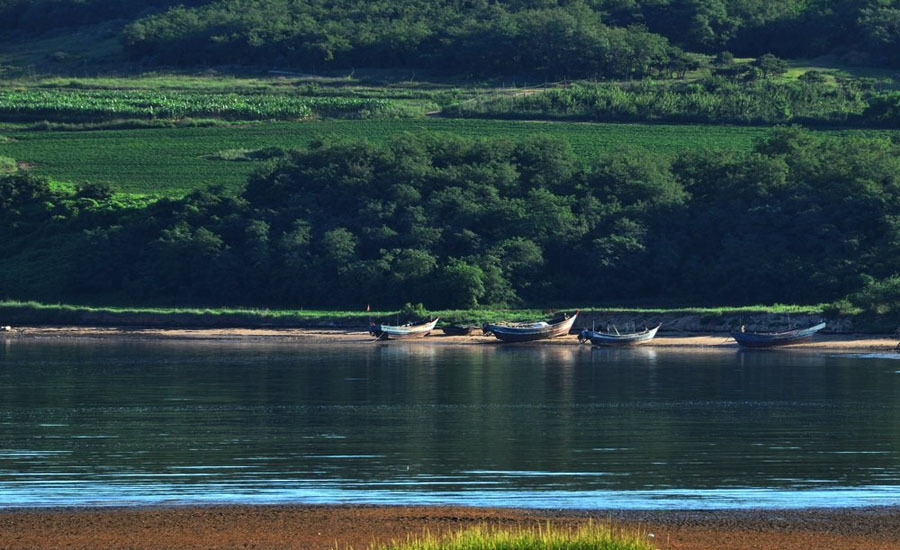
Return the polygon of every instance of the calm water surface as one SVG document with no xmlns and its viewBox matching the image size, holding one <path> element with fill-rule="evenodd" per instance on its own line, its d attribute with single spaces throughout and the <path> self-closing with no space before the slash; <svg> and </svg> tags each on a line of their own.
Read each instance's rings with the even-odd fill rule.
<svg viewBox="0 0 900 550">
<path fill-rule="evenodd" d="M 707 508 L 900 505 L 900 363 L 889 356 L 818 355 L 801 352 L 686 352 L 651 349 L 603 350 L 586 347 L 444 346 L 396 343 L 356 346 L 103 342 L 0 342 L 0 507 L 34 506 L 223 503 L 360 503 L 493 505 L 566 508 Z"/>
</svg>

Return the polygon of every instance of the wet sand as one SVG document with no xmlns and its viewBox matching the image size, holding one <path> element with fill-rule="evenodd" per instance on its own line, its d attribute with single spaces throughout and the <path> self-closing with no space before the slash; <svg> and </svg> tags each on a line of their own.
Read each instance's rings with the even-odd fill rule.
<svg viewBox="0 0 900 550">
<path fill-rule="evenodd" d="M 661 549 L 698 550 L 900 550 L 900 508 L 876 508 L 775 511 L 771 510 L 694 512 L 550 511 L 455 507 L 239 506 L 233 507 L 192 507 L 97 509 L 0 510 L 0 548 L 7 550 L 29 550 L 62 549 L 81 550 L 236 549 L 253 548 L 263 550 L 369 548 L 372 544 L 406 540 L 424 532 L 443 533 L 479 524 L 515 526 L 550 522 L 562 526 L 593 520 L 639 531 Z"/>
<path fill-rule="evenodd" d="M 376 341 L 370 334 L 361 330 L 288 328 L 151 328 L 116 327 L 44 326 L 40 327 L 17 327 L 9 332 L 0 332 L 0 339 L 109 339 L 124 338 L 136 340 L 229 342 L 249 343 L 253 342 L 309 344 L 337 343 L 367 345 Z M 812 340 L 783 347 L 787 349 L 805 350 L 857 352 L 893 352 L 898 343 L 897 338 L 875 335 L 829 334 L 818 334 Z M 737 343 L 726 333 L 663 333 L 641 347 L 699 350 L 704 349 L 737 349 Z M 479 334 L 467 336 L 447 336 L 436 330 L 432 335 L 422 338 L 403 340 L 401 345 L 500 345 L 499 341 L 492 337 Z M 574 334 L 564 337 L 512 345 L 521 346 L 580 346 Z"/>
</svg>

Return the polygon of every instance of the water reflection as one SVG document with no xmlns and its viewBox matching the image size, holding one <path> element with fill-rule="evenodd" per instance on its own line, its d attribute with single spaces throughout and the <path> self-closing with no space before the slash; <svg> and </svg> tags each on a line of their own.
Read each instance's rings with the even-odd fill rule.
<svg viewBox="0 0 900 550">
<path fill-rule="evenodd" d="M 900 383 L 895 362 L 887 359 L 772 352 L 669 353 L 648 347 L 611 349 L 582 346 L 438 346 L 393 344 L 349 347 L 108 343 L 69 345 L 19 342 L 3 348 L 0 378 L 0 504 L 102 504 L 178 502 L 428 502 L 589 507 L 684 507 L 786 505 L 791 497 L 811 505 L 840 495 L 843 503 L 896 501 L 900 478 Z"/>
</svg>

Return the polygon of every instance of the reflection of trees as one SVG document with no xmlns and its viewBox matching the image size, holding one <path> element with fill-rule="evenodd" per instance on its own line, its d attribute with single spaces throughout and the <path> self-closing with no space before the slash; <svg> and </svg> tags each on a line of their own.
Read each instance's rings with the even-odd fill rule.
<svg viewBox="0 0 900 550">
<path fill-rule="evenodd" d="M 791 481 L 818 478 L 852 485 L 895 480 L 899 466 L 900 436 L 896 420 L 900 407 L 900 380 L 895 363 L 792 352 L 736 352 L 670 353 L 650 348 L 595 349 L 585 346 L 438 346 L 406 343 L 364 346 L 264 346 L 127 344 L 58 345 L 18 343 L 0 350 L 0 448 L 65 452 L 37 461 L 18 460 L 11 468 L 23 471 L 53 468 L 79 476 L 102 471 L 166 472 L 171 467 L 239 465 L 249 467 L 241 476 L 264 471 L 272 478 L 388 480 L 415 479 L 417 475 L 448 476 L 475 470 L 538 472 L 532 476 L 475 476 L 518 486 L 582 488 L 709 487 L 724 485 L 790 485 Z M 597 474 L 550 476 L 539 472 Z"/>
</svg>

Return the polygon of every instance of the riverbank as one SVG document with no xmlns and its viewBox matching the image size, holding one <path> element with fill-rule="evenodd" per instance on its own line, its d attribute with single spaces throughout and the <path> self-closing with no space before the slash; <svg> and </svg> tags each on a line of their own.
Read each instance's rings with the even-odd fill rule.
<svg viewBox="0 0 900 550">
<path fill-rule="evenodd" d="M 34 327 L 14 327 L 9 331 L 0 333 L 0 340 L 49 340 L 72 339 L 104 340 L 125 339 L 139 341 L 179 341 L 290 344 L 313 344 L 370 345 L 376 342 L 370 334 L 362 330 L 286 328 L 185 328 L 58 326 L 38 326 Z M 898 340 L 892 337 L 862 334 L 817 334 L 812 340 L 791 345 L 789 349 L 822 351 L 871 353 L 894 352 Z M 661 334 L 641 348 L 697 349 L 738 349 L 736 342 L 725 333 L 704 333 L 668 332 Z M 500 345 L 494 337 L 478 334 L 467 336 L 445 336 L 438 330 L 425 338 L 406 340 L 402 342 L 379 342 L 388 345 Z M 514 345 L 519 346 L 580 346 L 574 335 L 564 337 Z"/>
<path fill-rule="evenodd" d="M 483 523 L 507 526 L 552 522 L 557 525 L 568 525 L 589 521 L 611 521 L 622 527 L 641 531 L 661 549 L 690 550 L 807 550 L 818 548 L 833 550 L 897 550 L 900 546 L 900 509 L 894 507 L 837 509 L 721 511 L 625 511 L 607 510 L 573 511 L 446 507 L 342 506 L 215 506 L 209 507 L 32 509 L 0 511 L 0 548 L 7 550 L 83 549 L 130 550 L 177 548 L 181 550 L 254 548 L 260 550 L 365 549 L 374 542 L 401 541 L 424 532 L 443 533 Z"/>
</svg>

